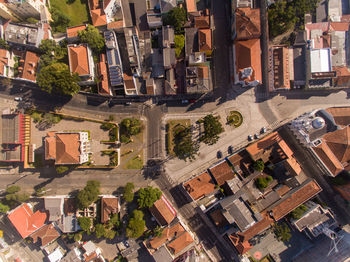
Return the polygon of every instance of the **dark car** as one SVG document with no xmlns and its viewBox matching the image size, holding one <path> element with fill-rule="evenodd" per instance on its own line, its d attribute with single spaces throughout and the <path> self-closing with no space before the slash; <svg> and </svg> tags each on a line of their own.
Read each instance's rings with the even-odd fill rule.
<svg viewBox="0 0 350 262">
<path fill-rule="evenodd" d="M 128 242 L 128 241 L 125 240 L 124 243 L 125 247 L 129 248 L 130 246 Z"/>
<path fill-rule="evenodd" d="M 228 154 L 232 154 L 233 152 L 233 147 L 230 145 L 228 148 Z"/>
<path fill-rule="evenodd" d="M 220 151 L 218 151 L 217 154 L 217 158 L 222 158 L 223 156 L 222 152 Z"/>
</svg>

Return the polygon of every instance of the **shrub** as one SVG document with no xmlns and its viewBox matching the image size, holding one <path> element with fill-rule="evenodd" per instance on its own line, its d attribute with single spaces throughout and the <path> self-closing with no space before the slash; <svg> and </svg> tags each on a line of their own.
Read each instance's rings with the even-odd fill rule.
<svg viewBox="0 0 350 262">
<path fill-rule="evenodd" d="M 129 182 L 129 184 L 128 182 L 124 188 L 123 197 L 124 198 L 126 202 L 132 202 L 134 198 L 134 191 L 133 191 L 135 186 L 134 185 L 134 184 Z"/>
<path fill-rule="evenodd" d="M 264 162 L 260 159 L 256 161 L 253 163 L 253 168 L 257 171 L 263 172 L 262 171 L 264 170 L 265 166 Z"/>
<path fill-rule="evenodd" d="M 6 190 L 6 192 L 10 194 L 19 192 L 21 188 L 18 186 L 12 185 L 14 186 L 9 186 Z"/>
<path fill-rule="evenodd" d="M 60 174 L 64 173 L 69 170 L 69 167 L 68 166 L 60 165 L 59 166 L 55 166 L 56 171 L 59 175 Z"/>
<path fill-rule="evenodd" d="M 265 176 L 267 177 L 260 177 L 255 180 L 256 186 L 261 190 L 262 190 L 268 186 L 268 184 L 274 179 L 270 176 Z"/>
<path fill-rule="evenodd" d="M 308 208 L 304 205 L 300 205 L 300 206 L 293 210 L 290 214 L 291 218 L 293 219 L 297 219 L 301 218 L 304 213 L 306 212 Z"/>
</svg>

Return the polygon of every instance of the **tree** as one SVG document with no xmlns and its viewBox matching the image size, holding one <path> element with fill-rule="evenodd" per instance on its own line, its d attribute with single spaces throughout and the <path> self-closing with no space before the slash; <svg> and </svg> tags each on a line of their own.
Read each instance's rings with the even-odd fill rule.
<svg viewBox="0 0 350 262">
<path fill-rule="evenodd" d="M 140 133 L 143 127 L 142 125 L 142 121 L 140 119 L 134 118 L 126 118 L 122 120 L 121 125 L 121 132 L 129 137 Z"/>
<path fill-rule="evenodd" d="M 176 156 L 180 159 L 182 159 L 186 161 L 187 159 L 194 160 L 196 156 L 198 153 L 199 148 L 199 144 L 193 141 L 192 138 L 191 131 L 191 127 L 178 126 L 173 131 L 174 150 L 173 148 L 173 150 Z"/>
<path fill-rule="evenodd" d="M 0 213 L 7 213 L 10 209 L 10 207 L 4 204 L 0 203 Z"/>
<path fill-rule="evenodd" d="M 102 36 L 97 28 L 91 25 L 88 25 L 86 29 L 78 32 L 78 34 L 79 38 L 82 43 L 86 43 L 91 47 L 93 51 L 97 53 L 101 53 L 102 52 L 105 45 L 105 41 L 103 36 Z"/>
<path fill-rule="evenodd" d="M 286 223 L 281 223 L 283 224 L 275 224 L 273 228 L 274 233 L 276 238 L 280 241 L 285 242 L 289 242 L 290 239 L 292 235 L 289 233 L 291 232 L 290 229 Z"/>
<path fill-rule="evenodd" d="M 64 62 L 64 58 L 66 58 L 67 54 L 67 49 L 65 46 L 61 46 L 57 44 L 55 40 L 49 39 L 45 39 L 40 43 L 39 47 L 41 55 L 40 56 L 40 63 L 42 67 L 44 67 L 51 64 L 59 62 L 59 61 Z"/>
<path fill-rule="evenodd" d="M 90 233 L 90 229 L 92 225 L 92 222 L 90 218 L 88 217 L 79 217 L 78 219 L 78 223 L 80 227 L 83 231 L 88 233 L 89 231 Z"/>
<path fill-rule="evenodd" d="M 174 41 L 175 43 L 175 53 L 177 58 L 179 58 L 184 48 L 185 44 L 185 36 L 182 34 L 178 34 L 180 35 L 175 35 Z"/>
<path fill-rule="evenodd" d="M 93 180 L 89 180 L 83 190 L 80 190 L 77 196 L 77 204 L 78 208 L 82 209 L 87 207 L 98 199 L 98 195 L 100 194 L 99 187 L 100 189 L 100 183 L 97 181 Z"/>
<path fill-rule="evenodd" d="M 274 179 L 270 176 L 265 176 L 267 177 L 261 177 L 257 178 L 255 182 L 257 187 L 261 190 L 262 190 L 268 186 L 268 184 Z"/>
<path fill-rule="evenodd" d="M 10 49 L 10 47 L 6 41 L 7 40 L 3 40 L 5 39 L 0 38 L 0 47 L 5 49 L 8 50 Z"/>
<path fill-rule="evenodd" d="M 303 214 L 307 211 L 308 208 L 304 205 L 302 204 L 291 212 L 290 215 L 292 218 L 293 219 L 297 219 L 301 218 Z"/>
<path fill-rule="evenodd" d="M 12 185 L 14 186 L 10 186 L 6 189 L 6 193 L 9 193 L 10 194 L 19 192 L 21 188 L 18 186 Z"/>
<path fill-rule="evenodd" d="M 37 197 L 41 197 L 45 195 L 46 191 L 45 187 L 41 187 L 35 190 L 35 194 Z"/>
<path fill-rule="evenodd" d="M 126 236 L 129 237 L 136 238 L 140 237 L 143 233 L 145 228 L 145 221 L 143 220 L 143 216 L 144 216 L 143 212 L 139 210 L 135 210 L 134 209 L 133 214 L 129 221 L 126 231 Z"/>
<path fill-rule="evenodd" d="M 138 198 L 137 200 L 139 208 L 149 208 L 153 206 L 154 202 L 155 202 L 161 198 L 162 194 L 162 193 L 158 188 L 154 188 L 150 186 L 149 186 L 145 188 L 140 188 L 140 190 L 138 192 Z"/>
<path fill-rule="evenodd" d="M 163 232 L 163 228 L 157 225 L 155 229 L 154 227 L 153 234 L 153 236 L 156 237 L 160 237 L 161 236 Z"/>
<path fill-rule="evenodd" d="M 24 193 L 17 193 L 16 196 L 17 201 L 21 203 L 28 201 L 30 198 L 30 196 L 28 194 Z"/>
<path fill-rule="evenodd" d="M 64 33 L 69 25 L 70 21 L 69 17 L 64 14 L 65 13 L 60 12 L 57 8 L 54 7 L 50 9 L 50 12 L 52 20 L 50 23 L 50 25 L 53 31 L 55 32 L 59 32 Z"/>
<path fill-rule="evenodd" d="M 113 239 L 115 237 L 116 233 L 114 230 L 105 230 L 104 237 L 108 239 Z"/>
<path fill-rule="evenodd" d="M 128 182 L 124 188 L 123 197 L 124 198 L 126 202 L 132 202 L 134 198 L 134 191 L 133 191 L 135 187 L 133 183 L 129 182 Z"/>
<path fill-rule="evenodd" d="M 108 228 L 111 228 L 109 229 L 113 228 L 117 229 L 119 228 L 121 223 L 120 218 L 118 213 L 114 214 L 113 214 L 108 222 Z"/>
<path fill-rule="evenodd" d="M 39 87 L 44 91 L 51 93 L 53 92 L 68 95 L 73 95 L 79 92 L 80 88 L 78 84 L 77 84 L 80 79 L 78 74 L 71 74 L 67 65 L 63 63 L 53 63 L 46 66 L 41 69 L 38 75 L 37 80 Z"/>
<path fill-rule="evenodd" d="M 176 7 L 172 9 L 169 12 L 163 16 L 163 24 L 173 26 L 176 33 L 176 34 L 180 34 L 184 32 L 183 27 L 187 19 L 186 15 L 186 11 L 184 8 L 180 7 Z"/>
<path fill-rule="evenodd" d="M 78 242 L 79 241 L 82 239 L 82 234 L 81 233 L 78 233 L 74 234 L 74 241 Z"/>
<path fill-rule="evenodd" d="M 204 134 L 200 137 L 200 141 L 201 141 L 209 145 L 213 145 L 214 144 L 218 141 L 219 137 L 219 134 L 223 132 L 224 130 L 221 123 L 220 122 L 217 117 L 215 117 L 211 114 L 206 116 L 205 116 L 202 121 L 204 125 Z"/>
<path fill-rule="evenodd" d="M 265 166 L 264 162 L 262 162 L 264 161 L 260 159 L 256 161 L 254 161 L 253 166 L 253 168 L 257 171 L 263 172 L 262 171 L 264 170 Z"/>
<path fill-rule="evenodd" d="M 95 233 L 97 238 L 102 238 L 100 237 L 104 236 L 105 232 L 105 228 L 104 225 L 100 224 L 97 224 L 95 227 Z"/>
</svg>

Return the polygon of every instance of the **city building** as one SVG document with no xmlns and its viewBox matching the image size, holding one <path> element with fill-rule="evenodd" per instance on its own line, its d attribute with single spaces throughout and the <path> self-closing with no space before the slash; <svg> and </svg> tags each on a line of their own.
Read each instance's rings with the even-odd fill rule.
<svg viewBox="0 0 350 262">
<path fill-rule="evenodd" d="M 77 73 L 81 80 L 79 83 L 81 85 L 88 85 L 94 83 L 95 72 L 95 68 L 91 48 L 86 44 L 80 44 L 78 45 L 72 44 L 67 46 L 68 50 L 69 66 L 71 74 Z"/>
<path fill-rule="evenodd" d="M 120 212 L 120 206 L 119 199 L 118 197 L 110 196 L 103 196 L 101 199 L 101 223 L 105 223 L 108 222 L 112 215 L 117 214 Z"/>
<path fill-rule="evenodd" d="M 24 167 L 27 167 L 29 162 L 34 162 L 34 153 L 35 145 L 30 145 L 30 130 L 31 126 L 30 121 L 30 116 L 4 111 L 1 117 L 2 134 L 1 137 L 1 148 L 0 161 L 9 162 L 20 162 L 24 163 Z"/>
<path fill-rule="evenodd" d="M 12 23 L 8 23 L 4 28 L 4 38 L 9 44 L 20 45 L 33 50 L 38 48 L 45 35 L 44 31 L 44 27 L 40 26 L 18 24 Z"/>
<path fill-rule="evenodd" d="M 86 252 L 82 254 L 84 259 L 83 261 L 88 261 L 86 262 L 93 261 L 105 261 L 101 253 L 101 249 L 95 245 L 92 241 L 88 241 L 82 245 L 82 249 Z"/>
<path fill-rule="evenodd" d="M 4 19 L 13 21 L 14 22 L 18 22 L 19 19 L 16 14 L 15 14 L 8 8 L 7 4 L 8 3 L 3 0 L 1 1 L 0 2 L 0 17 L 4 18 Z"/>
<path fill-rule="evenodd" d="M 39 55 L 35 53 L 30 51 L 26 51 L 25 54 L 24 59 L 20 59 L 19 61 L 18 72 L 19 73 L 18 78 L 28 81 L 32 82 L 36 82 L 36 74 L 38 69 L 39 59 L 40 59 Z"/>
<path fill-rule="evenodd" d="M 98 80 L 99 78 L 98 87 L 98 93 L 101 95 L 112 96 L 113 94 L 111 88 L 110 88 L 108 80 L 107 63 L 105 54 L 101 54 L 100 57 L 100 61 L 98 64 L 98 75 L 99 73 Z"/>
<path fill-rule="evenodd" d="M 156 201 L 152 207 L 150 209 L 151 214 L 152 214 L 158 223 L 158 224 L 162 226 L 166 226 L 170 224 L 174 220 L 177 215 L 176 211 L 175 210 L 170 203 L 165 197 L 163 193 L 160 199 Z"/>
<path fill-rule="evenodd" d="M 245 40 L 255 39 L 260 37 L 261 33 L 260 14 L 260 9 L 257 8 L 255 9 L 248 7 L 244 7 L 246 8 L 237 8 L 235 11 L 235 38 L 240 41 Z"/>
<path fill-rule="evenodd" d="M 14 13 L 22 19 L 33 18 L 40 19 L 41 9 L 45 4 L 45 1 L 39 0 L 7 0 L 7 7 Z"/>
<path fill-rule="evenodd" d="M 55 163 L 55 165 L 79 165 L 85 163 L 89 161 L 90 147 L 90 141 L 88 132 L 82 132 L 49 132 L 45 138 L 45 160 L 53 160 Z"/>
<path fill-rule="evenodd" d="M 293 55 L 292 50 L 287 47 L 288 46 L 271 46 L 269 49 L 269 91 L 282 90 L 289 90 L 291 87 L 291 80 L 294 79 L 293 74 L 294 76 L 293 67 Z"/>
<path fill-rule="evenodd" d="M 78 25 L 80 26 L 68 27 L 66 30 L 67 41 L 70 43 L 78 41 L 78 34 L 80 31 L 84 31 L 87 27 L 87 25 Z"/>
<path fill-rule="evenodd" d="M 10 211 L 7 216 L 9 220 L 20 235 L 23 239 L 27 237 L 31 234 L 38 230 L 45 225 L 45 222 L 47 218 L 47 214 L 40 211 L 33 212 L 31 204 L 25 203 Z"/>
<path fill-rule="evenodd" d="M 324 231 L 336 225 L 336 221 L 334 216 L 330 210 L 323 207 L 311 201 L 304 203 L 307 208 L 306 212 L 302 215 L 299 219 L 293 220 L 292 224 L 301 232 L 303 232 L 310 238 L 315 238 L 324 233 Z"/>
<path fill-rule="evenodd" d="M 184 183 L 183 184 L 184 189 L 185 189 L 193 201 L 196 201 L 201 199 L 214 193 L 216 188 L 214 181 L 207 171 L 195 177 Z"/>
<path fill-rule="evenodd" d="M 55 240 L 61 235 L 59 231 L 59 229 L 57 229 L 54 223 L 49 223 L 51 224 L 47 224 L 36 231 L 32 234 L 30 236 L 31 240 L 32 239 L 34 244 L 38 244 L 42 249 L 44 248 Z"/>
<path fill-rule="evenodd" d="M 88 2 L 92 24 L 95 26 L 104 26 L 113 21 L 121 11 L 121 5 L 120 0 L 105 0 L 101 1 L 95 0 L 89 0 Z M 120 15 L 117 17 L 120 18 Z"/>
<path fill-rule="evenodd" d="M 0 76 L 7 77 L 9 77 L 9 55 L 10 55 L 8 50 L 0 48 Z"/>
</svg>

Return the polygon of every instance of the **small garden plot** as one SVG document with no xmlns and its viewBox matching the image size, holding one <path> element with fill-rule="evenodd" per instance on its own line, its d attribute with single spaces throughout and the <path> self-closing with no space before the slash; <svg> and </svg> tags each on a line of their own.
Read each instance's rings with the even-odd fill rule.
<svg viewBox="0 0 350 262">
<path fill-rule="evenodd" d="M 167 139 L 166 137 L 167 146 L 166 144 L 167 152 L 168 154 L 173 156 L 175 155 L 174 150 L 174 131 L 177 129 L 184 127 L 190 127 L 190 120 L 188 119 L 183 119 L 179 120 L 169 120 L 167 123 Z"/>
<path fill-rule="evenodd" d="M 240 112 L 236 111 L 231 111 L 228 117 L 227 118 L 227 124 L 228 124 L 235 127 L 236 128 L 240 126 L 243 122 L 243 118 Z"/>
</svg>

